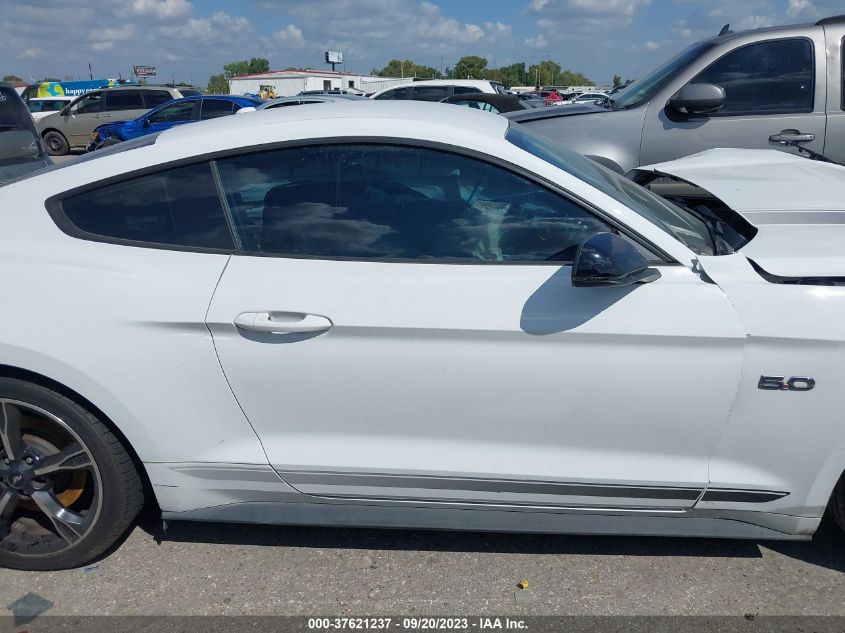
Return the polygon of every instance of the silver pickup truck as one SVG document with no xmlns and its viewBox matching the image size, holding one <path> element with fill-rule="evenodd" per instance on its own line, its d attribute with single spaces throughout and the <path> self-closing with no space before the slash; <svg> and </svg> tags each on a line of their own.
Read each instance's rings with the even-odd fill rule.
<svg viewBox="0 0 845 633">
<path fill-rule="evenodd" d="M 713 148 L 780 148 L 795 152 L 795 142 L 839 162 L 845 162 L 845 77 L 842 49 L 845 44 L 845 15 L 810 24 L 732 32 L 726 27 L 718 36 L 693 44 L 677 56 L 614 95 L 602 105 L 546 108 L 504 115 L 530 129 L 623 173 L 640 165 L 663 162 Z"/>
</svg>

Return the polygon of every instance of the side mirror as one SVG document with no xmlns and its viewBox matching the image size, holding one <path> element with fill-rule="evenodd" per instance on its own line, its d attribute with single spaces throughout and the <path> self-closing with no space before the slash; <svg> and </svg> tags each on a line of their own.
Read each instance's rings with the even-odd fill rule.
<svg viewBox="0 0 845 633">
<path fill-rule="evenodd" d="M 654 281 L 660 277 L 660 271 L 648 267 L 648 262 L 639 250 L 625 239 L 613 233 L 605 232 L 594 234 L 578 247 L 572 270 L 572 285 L 578 287 L 615 286 L 623 286 Z"/>
<path fill-rule="evenodd" d="M 61 116 L 65 117 L 70 115 L 70 105 L 67 105 L 62 108 L 59 114 Z"/>
<path fill-rule="evenodd" d="M 724 106 L 726 99 L 726 94 L 722 86 L 701 83 L 703 84 L 689 84 L 681 88 L 668 102 L 669 107 L 682 114 L 705 114 L 715 112 Z"/>
<path fill-rule="evenodd" d="M 236 111 L 235 114 L 243 114 L 251 112 L 255 112 L 258 108 L 251 106 L 244 106 Z"/>
<path fill-rule="evenodd" d="M 149 119 L 148 118 L 144 118 L 143 121 L 143 127 L 146 128 L 150 127 L 151 124 Z"/>
</svg>

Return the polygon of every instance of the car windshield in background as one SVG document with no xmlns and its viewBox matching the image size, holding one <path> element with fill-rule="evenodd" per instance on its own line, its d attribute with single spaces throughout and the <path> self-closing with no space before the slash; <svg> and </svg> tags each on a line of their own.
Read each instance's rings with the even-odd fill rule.
<svg viewBox="0 0 845 633">
<path fill-rule="evenodd" d="M 683 243 L 698 254 L 714 255 L 715 249 L 708 227 L 703 221 L 626 178 L 594 161 L 535 135 L 512 123 L 506 135 L 506 140 L 583 181 L 628 207 Z"/>
<path fill-rule="evenodd" d="M 0 165 L 4 165 L 33 162 L 43 160 L 42 149 L 30 113 L 14 89 L 6 86 L 0 86 Z"/>
<path fill-rule="evenodd" d="M 647 75 L 643 78 L 637 80 L 627 87 L 614 95 L 610 100 L 614 109 L 626 109 L 636 107 L 646 102 L 670 80 L 702 55 L 713 47 L 714 43 L 697 43 L 684 50 L 676 56 Z"/>
</svg>

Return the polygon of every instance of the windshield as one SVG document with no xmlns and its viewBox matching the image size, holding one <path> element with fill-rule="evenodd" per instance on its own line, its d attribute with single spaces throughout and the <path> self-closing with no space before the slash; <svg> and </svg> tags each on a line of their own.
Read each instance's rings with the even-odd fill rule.
<svg viewBox="0 0 845 633">
<path fill-rule="evenodd" d="M 614 109 L 626 109 L 636 107 L 646 102 L 678 73 L 687 67 L 707 51 L 713 47 L 714 43 L 697 43 L 687 48 L 673 58 L 642 78 L 637 80 L 614 95 L 611 100 Z"/>
<path fill-rule="evenodd" d="M 18 95 L 14 89 L 8 86 L 0 86 L 0 165 L 12 165 L 43 160 L 43 151 L 30 114 L 22 99 Z"/>
<path fill-rule="evenodd" d="M 583 156 L 527 131 L 522 127 L 512 123 L 506 135 L 506 140 L 596 188 L 639 214 L 698 254 L 715 255 L 715 247 L 707 225 L 699 218 L 638 185 L 621 175 Z"/>
</svg>

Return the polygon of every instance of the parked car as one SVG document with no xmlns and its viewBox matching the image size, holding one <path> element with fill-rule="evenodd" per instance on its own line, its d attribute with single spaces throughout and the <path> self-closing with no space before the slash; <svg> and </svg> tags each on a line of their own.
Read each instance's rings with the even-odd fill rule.
<svg viewBox="0 0 845 633">
<path fill-rule="evenodd" d="M 175 126 L 202 120 L 207 120 L 234 114 L 244 107 L 254 108 L 261 105 L 262 101 L 257 99 L 232 95 L 209 95 L 181 98 L 166 103 L 132 120 L 114 122 L 98 126 L 93 132 L 87 149 L 90 151 L 145 135 L 162 131 Z"/>
<path fill-rule="evenodd" d="M 500 94 L 471 93 L 467 94 L 457 95 L 444 99 L 443 102 L 472 108 L 497 114 L 506 112 L 521 111 L 531 108 L 525 102 L 519 99 L 516 95 Z"/>
<path fill-rule="evenodd" d="M 536 133 L 567 146 L 623 173 L 639 165 L 666 161 L 715 147 L 758 148 L 784 148 L 783 140 L 799 144 L 845 163 L 845 117 L 843 113 L 843 60 L 840 43 L 845 37 L 845 17 L 823 19 L 815 24 L 760 29 L 734 33 L 729 31 L 690 46 L 671 60 L 614 95 L 606 106 L 575 106 L 507 115 Z"/>
<path fill-rule="evenodd" d="M 517 93 L 516 95 L 521 101 L 527 105 L 532 108 L 541 108 L 546 106 L 545 99 L 533 93 L 524 92 L 522 93 Z"/>
<path fill-rule="evenodd" d="M 570 99 L 559 102 L 555 105 L 571 105 L 575 104 L 580 105 L 586 105 L 597 104 L 605 101 L 608 97 L 608 95 L 604 93 L 582 93 Z"/>
<path fill-rule="evenodd" d="M 479 92 L 490 94 L 505 94 L 504 85 L 496 81 L 478 80 L 418 80 L 392 87 L 373 94 L 371 98 L 377 100 L 412 100 L 437 102 L 454 95 Z"/>
<path fill-rule="evenodd" d="M 50 165 L 51 161 L 45 151 L 25 103 L 14 87 L 6 83 L 0 83 L 0 185 L 10 180 Z"/>
<path fill-rule="evenodd" d="M 28 109 L 32 116 L 33 120 L 37 121 L 53 113 L 61 111 L 68 103 L 74 100 L 74 97 L 49 97 L 47 98 L 35 98 L 29 99 L 26 103 Z"/>
<path fill-rule="evenodd" d="M 339 102 L 345 103 L 350 102 L 370 102 L 367 98 L 359 95 L 349 94 L 333 94 L 331 95 L 319 95 L 282 97 L 264 102 L 256 107 L 245 107 L 238 110 L 237 114 L 244 114 L 258 110 L 272 109 L 300 105 Z"/>
<path fill-rule="evenodd" d="M 114 119 L 124 120 L 140 116 L 149 110 L 173 99 L 202 94 L 196 88 L 179 85 L 133 85 L 108 88 L 87 93 L 71 102 L 59 112 L 45 117 L 37 122 L 37 128 L 43 139 L 50 155 L 65 155 L 72 149 L 82 149 L 88 146 L 92 134 L 95 128 Z"/>
<path fill-rule="evenodd" d="M 128 141 L 70 164 L 0 188 L 0 286 L 23 310 L 0 310 L 0 565 L 24 569 L 57 569 L 85 564 L 116 543 L 150 494 L 166 519 L 519 531 L 810 539 L 827 506 L 841 526 L 845 521 L 845 431 L 841 425 L 845 294 L 845 221 L 817 222 L 814 199 L 845 201 L 845 168 L 807 160 L 779 170 L 800 184 L 793 208 L 773 222 L 751 220 L 725 205 L 709 210 L 676 204 L 499 116 L 436 104 L 376 104 L 281 109 L 258 116 L 225 117 Z M 760 195 L 748 203 L 761 210 L 777 204 L 781 190 L 767 191 L 773 159 L 742 156 L 743 179 L 713 163 L 705 188 L 722 201 L 747 186 Z"/>
</svg>

